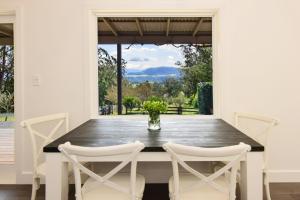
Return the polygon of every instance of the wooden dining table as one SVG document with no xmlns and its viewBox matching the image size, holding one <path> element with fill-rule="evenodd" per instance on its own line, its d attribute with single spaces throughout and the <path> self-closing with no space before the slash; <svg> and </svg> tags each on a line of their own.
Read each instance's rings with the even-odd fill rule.
<svg viewBox="0 0 300 200">
<path fill-rule="evenodd" d="M 139 117 L 111 117 L 96 119 L 91 119 L 44 147 L 43 151 L 46 155 L 46 200 L 66 200 L 68 197 L 68 165 L 67 161 L 61 154 L 58 149 L 58 145 L 68 141 L 75 145 L 94 147 L 100 147 L 114 145 L 125 144 L 130 142 L 139 141 L 145 144 L 145 147 L 138 157 L 138 161 L 143 162 L 170 162 L 170 156 L 163 150 L 162 145 L 167 142 L 172 142 L 191 146 L 212 148 L 213 147 L 221 147 L 238 144 L 242 142 L 250 145 L 252 149 L 241 163 L 241 180 L 240 187 L 242 200 L 263 200 L 263 171 L 262 173 L 264 147 L 252 139 L 223 120 L 215 118 L 189 117 L 162 117 L 161 122 L 161 130 L 154 132 L 148 131 L 147 126 L 147 119 L 145 115 Z M 82 158 L 81 161 L 94 162 L 117 162 L 120 160 L 111 160 L 108 158 L 89 157 L 91 158 Z M 205 161 L 216 161 L 216 159 L 206 160 Z M 196 161 L 204 161 L 200 159 Z"/>
</svg>

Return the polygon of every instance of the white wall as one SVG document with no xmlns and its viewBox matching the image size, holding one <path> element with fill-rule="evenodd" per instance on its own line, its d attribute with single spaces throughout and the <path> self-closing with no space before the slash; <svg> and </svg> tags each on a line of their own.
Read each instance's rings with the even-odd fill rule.
<svg viewBox="0 0 300 200">
<path fill-rule="evenodd" d="M 297 48 L 300 42 L 299 35 L 299 21 L 300 17 L 296 8 L 300 6 L 297 0 L 243 0 L 190 0 L 186 1 L 178 0 L 127 1 L 115 0 L 106 1 L 102 0 L 6 0 L 0 0 L 0 9 L 13 8 L 21 9 L 22 29 L 22 45 L 21 49 L 22 57 L 24 97 L 23 107 L 24 111 L 19 119 L 51 113 L 65 111 L 69 111 L 71 118 L 71 127 L 75 127 L 89 118 L 89 85 L 86 30 L 88 22 L 86 12 L 87 8 L 116 10 L 125 9 L 130 10 L 145 9 L 168 9 L 172 10 L 183 9 L 218 9 L 219 21 L 218 40 L 219 38 L 218 61 L 220 70 L 221 114 L 226 120 L 232 122 L 232 115 L 234 111 L 246 111 L 260 113 L 277 117 L 281 123 L 274 131 L 274 135 L 271 139 L 271 168 L 276 171 L 274 179 L 278 181 L 286 181 L 289 174 L 294 181 L 300 181 L 299 141 L 298 132 L 300 128 L 296 120 L 300 118 L 299 93 L 300 85 L 297 76 L 299 61 L 297 57 Z M 19 183 L 29 181 L 27 174 L 31 171 L 30 152 L 30 146 L 26 135 L 22 135 L 22 131 L 18 128 L 17 135 L 20 141 L 16 151 L 22 154 L 17 157 L 18 161 L 18 179 Z M 32 77 L 35 73 L 41 76 L 41 87 L 32 86 Z"/>
<path fill-rule="evenodd" d="M 299 156 L 300 138 L 300 97 L 299 93 L 300 89 L 300 81 L 299 77 L 300 69 L 299 51 L 300 41 L 300 26 L 299 22 L 300 18 L 300 13 L 296 10 L 300 7 L 300 2 L 291 0 L 286 1 L 276 0 L 251 0 L 247 1 L 231 0 L 224 5 L 220 11 L 220 48 L 221 90 L 221 114 L 227 121 L 232 121 L 232 112 L 236 111 L 260 113 L 278 118 L 281 124 L 272 131 L 270 150 L 271 152 L 270 165 L 273 181 L 300 181 L 300 160 Z"/>
</svg>

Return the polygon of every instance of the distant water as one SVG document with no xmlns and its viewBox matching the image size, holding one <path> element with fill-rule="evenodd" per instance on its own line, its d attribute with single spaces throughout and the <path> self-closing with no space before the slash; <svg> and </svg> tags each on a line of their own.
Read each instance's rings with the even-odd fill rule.
<svg viewBox="0 0 300 200">
<path fill-rule="evenodd" d="M 179 78 L 180 76 L 180 69 L 175 67 L 172 67 L 163 66 L 159 67 L 151 67 L 144 70 L 138 71 L 137 70 L 131 71 L 129 69 L 125 75 L 125 77 L 129 82 L 136 83 L 141 83 L 146 81 L 153 82 L 162 82 L 168 78 Z"/>
</svg>

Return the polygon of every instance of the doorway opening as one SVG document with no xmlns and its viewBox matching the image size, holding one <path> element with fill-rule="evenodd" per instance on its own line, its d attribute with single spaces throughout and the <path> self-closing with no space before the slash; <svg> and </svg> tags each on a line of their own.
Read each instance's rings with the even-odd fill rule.
<svg viewBox="0 0 300 200">
<path fill-rule="evenodd" d="M 13 38 L 14 32 L 12 23 L 0 23 L 0 164 L 14 164 L 15 160 L 14 129 L 15 116 L 14 115 L 14 45 Z"/>
</svg>

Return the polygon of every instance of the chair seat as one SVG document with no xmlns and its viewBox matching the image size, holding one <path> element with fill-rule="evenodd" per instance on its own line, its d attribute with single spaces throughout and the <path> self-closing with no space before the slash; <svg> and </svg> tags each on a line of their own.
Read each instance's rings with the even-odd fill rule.
<svg viewBox="0 0 300 200">
<path fill-rule="evenodd" d="M 199 182 L 199 178 L 196 177 L 190 174 L 181 174 L 179 180 L 180 189 L 179 187 L 180 195 L 180 200 L 229 200 L 229 194 L 224 193 L 219 191 L 208 185 L 203 185 L 195 186 L 194 188 L 190 188 L 198 182 Z M 226 176 L 220 176 L 219 178 L 215 179 L 215 181 L 214 182 L 221 186 L 225 188 L 229 188 L 229 181 L 224 177 Z M 173 176 L 172 176 L 169 181 L 169 185 L 170 199 L 172 200 L 172 197 L 174 193 L 173 182 Z"/>
<path fill-rule="evenodd" d="M 130 195 L 125 193 L 116 191 L 116 190 L 104 185 L 100 185 L 90 190 L 88 189 L 85 193 L 81 194 L 83 195 L 83 200 L 97 200 L 101 199 L 114 200 L 132 200 Z M 121 173 L 114 176 L 110 179 L 109 180 L 119 185 L 124 187 L 129 188 L 130 180 L 130 175 L 126 173 Z M 145 178 L 137 173 L 136 178 L 136 193 L 138 197 L 137 199 L 142 199 L 143 194 L 145 186 Z M 84 184 L 85 187 L 88 188 L 96 182 L 98 182 L 92 178 L 88 178 L 88 179 Z"/>
</svg>

